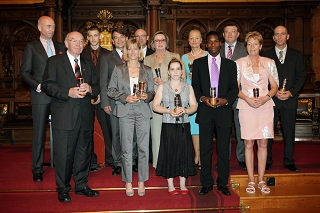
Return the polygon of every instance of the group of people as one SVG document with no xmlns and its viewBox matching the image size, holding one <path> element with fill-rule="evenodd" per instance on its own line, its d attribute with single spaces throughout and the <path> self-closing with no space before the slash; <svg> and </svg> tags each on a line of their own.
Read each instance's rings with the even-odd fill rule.
<svg viewBox="0 0 320 213">
<path fill-rule="evenodd" d="M 59 202 L 70 202 L 71 176 L 75 182 L 75 194 L 91 197 L 99 196 L 99 192 L 90 188 L 87 184 L 89 171 L 98 171 L 92 133 L 95 112 L 102 129 L 106 148 L 106 165 L 113 167 L 112 175 L 122 175 L 122 180 L 125 184 L 126 196 L 134 196 L 132 172 L 138 172 L 138 196 L 146 196 L 145 183 L 149 178 L 149 161 L 156 169 L 156 174 L 167 178 L 169 195 L 189 194 L 186 184 L 187 177 L 196 174 L 199 166 L 201 185 L 200 194 L 204 195 L 213 189 L 214 182 L 212 172 L 213 137 L 215 132 L 217 147 L 217 189 L 227 196 L 232 194 L 227 186 L 230 171 L 229 164 L 231 156 L 231 130 L 233 122 L 236 130 L 237 142 L 236 155 L 240 166 L 248 171 L 248 185 L 246 189 L 247 193 L 255 193 L 253 146 L 256 140 L 258 148 L 258 188 L 264 193 L 271 192 L 264 181 L 264 172 L 272 166 L 272 141 L 279 113 L 284 135 L 285 148 L 284 167 L 292 171 L 298 171 L 294 161 L 294 128 L 297 105 L 297 94 L 304 84 L 305 72 L 301 53 L 287 46 L 289 35 L 285 26 L 278 26 L 274 30 L 275 47 L 260 56 L 263 40 L 262 35 L 255 31 L 247 33 L 244 43 L 236 41 L 241 33 L 235 24 L 226 25 L 223 32 L 224 44 L 216 31 L 207 32 L 205 46 L 207 51 L 202 49 L 202 33 L 197 29 L 190 30 L 188 39 L 191 51 L 181 56 L 177 53 L 169 52 L 169 37 L 162 31 L 156 32 L 150 39 L 151 50 L 147 47 L 148 35 L 144 29 L 137 29 L 133 35 L 127 35 L 123 28 L 116 28 L 111 31 L 114 48 L 111 52 L 99 46 L 101 35 L 98 28 L 94 26 L 87 30 L 88 47 L 84 48 L 85 41 L 83 35 L 76 31 L 68 33 L 63 44 L 52 40 L 55 28 L 54 20 L 47 16 L 41 16 L 38 21 L 40 38 L 26 45 L 21 68 L 21 76 L 31 89 L 31 96 L 33 120 L 32 166 L 33 180 L 37 182 L 43 181 L 44 132 L 49 106 L 52 119 L 54 159 L 58 197 Z M 179 176 L 180 186 L 178 190 L 174 185 L 173 178 Z M 282 91 L 277 89 L 283 85 L 284 78 L 287 83 Z"/>
</svg>

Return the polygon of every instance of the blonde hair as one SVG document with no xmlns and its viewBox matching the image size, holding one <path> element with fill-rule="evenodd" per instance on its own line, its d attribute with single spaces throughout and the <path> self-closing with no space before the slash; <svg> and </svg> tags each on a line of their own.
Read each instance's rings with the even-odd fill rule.
<svg viewBox="0 0 320 213">
<path fill-rule="evenodd" d="M 124 50 L 123 55 L 124 53 L 124 58 L 127 62 L 128 60 L 129 62 L 128 49 L 130 46 L 134 46 L 138 47 L 139 51 L 139 55 L 138 60 L 142 61 L 144 57 L 142 49 L 142 47 L 139 41 L 134 38 L 132 38 L 127 40 L 125 46 L 124 45 Z"/>
<path fill-rule="evenodd" d="M 252 38 L 256 40 L 258 40 L 258 41 L 260 44 L 261 46 L 263 43 L 263 38 L 262 36 L 259 32 L 255 31 L 251 31 L 253 32 L 249 32 L 246 34 L 245 41 L 245 46 L 247 46 L 247 43 L 250 38 Z"/>
</svg>

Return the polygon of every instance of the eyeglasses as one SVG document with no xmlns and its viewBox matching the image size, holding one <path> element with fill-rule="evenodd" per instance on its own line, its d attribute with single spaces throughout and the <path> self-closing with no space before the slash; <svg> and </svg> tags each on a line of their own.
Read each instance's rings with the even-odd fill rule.
<svg viewBox="0 0 320 213">
<path fill-rule="evenodd" d="M 83 40 L 69 39 L 70 42 L 74 44 L 81 43 L 79 44 L 84 44 L 84 40 Z"/>
<path fill-rule="evenodd" d="M 229 31 L 224 31 L 224 33 L 237 33 L 237 31 L 235 30 L 227 30 Z"/>
<path fill-rule="evenodd" d="M 135 38 L 143 38 L 147 36 L 148 35 L 136 35 Z"/>
<path fill-rule="evenodd" d="M 164 39 L 160 40 L 154 40 L 155 43 L 159 43 L 166 42 L 166 40 Z"/>
</svg>

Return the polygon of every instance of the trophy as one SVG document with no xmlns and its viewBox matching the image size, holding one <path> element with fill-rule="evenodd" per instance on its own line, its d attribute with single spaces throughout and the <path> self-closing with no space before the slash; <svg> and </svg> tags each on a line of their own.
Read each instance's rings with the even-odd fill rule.
<svg viewBox="0 0 320 213">
<path fill-rule="evenodd" d="M 192 79 L 192 75 L 193 65 L 190 61 L 190 63 L 188 63 L 189 71 L 190 69 L 189 78 Z"/>
<path fill-rule="evenodd" d="M 218 101 L 217 102 L 216 95 L 216 87 L 211 87 L 210 90 L 210 97 L 211 95 L 210 104 L 212 105 L 216 105 Z"/>
<path fill-rule="evenodd" d="M 138 84 L 138 90 L 137 95 L 139 98 L 145 94 L 145 91 L 147 82 L 145 81 L 139 81 Z"/>
<path fill-rule="evenodd" d="M 160 78 L 161 78 L 161 75 L 160 68 L 156 68 L 155 71 L 157 77 Z"/>
<path fill-rule="evenodd" d="M 133 84 L 133 96 L 137 96 L 138 94 L 139 87 L 138 84 Z"/>
<path fill-rule="evenodd" d="M 77 78 L 77 84 L 78 88 L 83 82 L 84 84 L 84 78 L 80 77 L 81 78 Z"/>
<path fill-rule="evenodd" d="M 177 112 L 177 108 L 182 106 L 181 101 L 180 95 L 178 94 L 176 94 L 174 98 L 174 106 L 175 106 L 174 110 L 175 114 Z"/>
<path fill-rule="evenodd" d="M 258 98 L 259 96 L 259 88 L 253 88 L 253 94 L 254 98 Z"/>
<path fill-rule="evenodd" d="M 283 79 L 282 88 L 278 89 L 282 92 L 285 92 L 286 90 L 286 85 L 288 81 L 288 80 L 289 79 L 285 78 Z"/>
</svg>

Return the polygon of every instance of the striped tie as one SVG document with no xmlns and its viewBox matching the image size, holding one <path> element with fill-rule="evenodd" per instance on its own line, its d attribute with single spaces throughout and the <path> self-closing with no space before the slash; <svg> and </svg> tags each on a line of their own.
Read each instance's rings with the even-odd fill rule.
<svg viewBox="0 0 320 213">
<path fill-rule="evenodd" d="M 227 58 L 230 59 L 232 58 L 232 46 L 228 46 L 228 49 Z"/>
<path fill-rule="evenodd" d="M 78 64 L 78 59 L 74 59 L 75 63 L 75 68 L 74 66 L 75 72 L 75 76 L 77 80 L 80 78 L 81 78 L 81 74 L 79 65 Z"/>
</svg>

